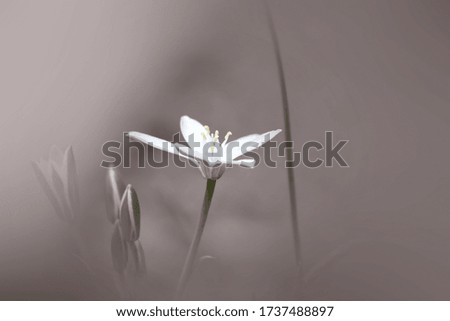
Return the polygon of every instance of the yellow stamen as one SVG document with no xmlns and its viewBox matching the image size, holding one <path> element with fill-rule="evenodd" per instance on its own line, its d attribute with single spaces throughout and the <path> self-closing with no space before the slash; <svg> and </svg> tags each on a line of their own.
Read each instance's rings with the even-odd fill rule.
<svg viewBox="0 0 450 321">
<path fill-rule="evenodd" d="M 201 133 L 203 140 L 208 140 L 208 136 L 210 136 L 212 140 L 213 143 L 220 143 L 219 140 L 219 131 L 217 130 L 216 129 L 214 133 L 215 134 L 211 133 L 210 128 L 208 125 L 204 125 L 205 130 L 206 131 Z M 229 130 L 225 136 L 224 135 L 224 140 L 221 145 L 223 145 L 227 142 L 229 138 L 232 134 Z M 210 151 L 211 151 L 216 147 L 212 146 L 210 147 Z"/>
<path fill-rule="evenodd" d="M 222 145 L 226 144 L 227 140 L 228 142 L 229 136 L 233 135 L 232 134 L 229 130 L 226 135 L 224 137 L 224 142 L 223 140 Z"/>
<path fill-rule="evenodd" d="M 216 129 L 213 139 L 214 142 L 218 142 L 219 138 L 219 131 L 217 130 Z"/>
<path fill-rule="evenodd" d="M 210 130 L 209 126 L 205 125 L 204 124 L 205 132 L 202 132 L 201 135 L 204 141 L 205 140 L 208 138 L 206 137 L 210 135 Z"/>
</svg>

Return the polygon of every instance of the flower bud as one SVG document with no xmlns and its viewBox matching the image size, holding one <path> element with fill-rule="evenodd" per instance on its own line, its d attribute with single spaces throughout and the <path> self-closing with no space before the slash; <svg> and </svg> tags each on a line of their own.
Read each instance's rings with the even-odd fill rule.
<svg viewBox="0 0 450 321">
<path fill-rule="evenodd" d="M 135 241 L 139 240 L 140 228 L 140 207 L 137 195 L 133 187 L 129 184 L 126 189 L 122 197 L 119 216 L 120 226 L 122 235 L 124 240 L 128 242 Z"/>
</svg>

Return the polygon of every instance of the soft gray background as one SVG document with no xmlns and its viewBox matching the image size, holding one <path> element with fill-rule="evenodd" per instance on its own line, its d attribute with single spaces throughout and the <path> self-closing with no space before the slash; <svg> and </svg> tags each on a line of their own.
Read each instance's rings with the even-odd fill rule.
<svg viewBox="0 0 450 321">
<path fill-rule="evenodd" d="M 99 167 L 103 142 L 120 138 L 123 131 L 138 130 L 168 139 L 178 130 L 179 116 L 186 114 L 224 132 L 232 130 L 234 137 L 283 127 L 273 50 L 260 1 L 191 1 L 136 0 L 26 1 L 0 0 L 0 157 L 0 299 L 118 299 L 117 293 L 110 289 L 112 271 L 109 249 L 110 226 L 106 219 L 103 190 L 105 171 Z M 295 169 L 306 271 L 335 254 L 303 290 L 305 299 L 450 300 L 450 202 L 449 139 L 450 129 L 450 1 L 427 0 L 325 1 L 284 0 L 270 2 L 279 36 L 286 72 L 295 141 L 298 146 L 309 140 L 324 140 L 324 131 L 333 130 L 336 138 L 351 140 L 342 152 L 351 168 Z M 189 299 L 275 299 L 298 298 L 290 293 L 294 272 L 285 169 L 230 169 L 219 182 L 199 254 L 218 258 L 208 266 L 199 266 L 187 293 Z M 178 169 L 172 166 L 165 169 L 132 169 L 121 172 L 126 181 L 133 184 L 140 195 L 143 212 L 142 241 L 147 256 L 148 276 L 139 282 L 136 299 L 170 299 L 192 236 L 203 195 L 204 181 L 196 169 Z M 85 249 L 94 270 L 94 277 L 66 250 L 64 225 L 58 220 L 31 170 L 30 161 L 45 157 L 53 143 L 61 148 L 72 144 L 76 154 L 84 211 Z"/>
</svg>

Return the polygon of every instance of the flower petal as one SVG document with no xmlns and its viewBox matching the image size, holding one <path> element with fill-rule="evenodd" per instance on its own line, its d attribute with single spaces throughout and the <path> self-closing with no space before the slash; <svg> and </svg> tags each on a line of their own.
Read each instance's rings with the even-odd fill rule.
<svg viewBox="0 0 450 321">
<path fill-rule="evenodd" d="M 160 150 L 184 157 L 187 157 L 184 155 L 180 154 L 178 150 L 173 143 L 150 135 L 138 132 L 133 131 L 128 133 L 129 137 L 130 137 L 138 141 L 142 142 Z"/>
<path fill-rule="evenodd" d="M 178 144 L 176 146 L 180 153 L 196 163 L 202 162 L 206 162 L 206 165 L 217 165 L 222 162 L 222 158 L 212 155 L 201 153 L 197 149 L 193 149 L 189 147 Z"/>
<path fill-rule="evenodd" d="M 246 168 L 254 168 L 255 166 L 255 160 L 253 159 L 242 159 L 238 160 L 233 160 L 232 163 L 233 165 L 237 165 Z"/>
<path fill-rule="evenodd" d="M 212 141 L 211 136 L 207 132 L 204 126 L 200 122 L 185 115 L 180 118 L 180 129 L 183 136 L 185 140 L 191 148 L 195 150 L 199 153 L 202 153 L 204 144 Z"/>
<path fill-rule="evenodd" d="M 224 162 L 229 162 L 242 155 L 253 150 L 257 149 L 270 140 L 274 138 L 277 134 L 281 132 L 281 128 L 276 130 L 270 131 L 263 134 L 253 134 L 242 137 L 225 144 L 224 149 Z"/>
<path fill-rule="evenodd" d="M 181 156 L 182 156 L 192 161 L 196 164 L 198 164 L 198 162 L 203 161 L 202 155 L 200 154 L 196 151 L 187 146 L 186 146 L 179 144 L 175 144 L 176 147 Z"/>
</svg>

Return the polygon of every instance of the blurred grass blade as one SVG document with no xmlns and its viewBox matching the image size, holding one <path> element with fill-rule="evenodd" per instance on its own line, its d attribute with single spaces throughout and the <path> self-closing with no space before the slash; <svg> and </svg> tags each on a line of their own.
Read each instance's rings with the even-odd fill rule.
<svg viewBox="0 0 450 321">
<path fill-rule="evenodd" d="M 129 241 L 136 241 L 139 239 L 140 229 L 140 207 L 138 198 L 136 193 L 133 187 L 129 184 L 126 189 L 123 195 L 121 204 L 119 217 L 120 225 L 122 233 L 124 240 Z"/>
<path fill-rule="evenodd" d="M 52 145 L 50 149 L 49 158 L 50 162 L 52 162 L 58 166 L 60 166 L 63 162 L 63 155 L 62 151 L 57 147 L 58 146 Z"/>
<path fill-rule="evenodd" d="M 64 156 L 63 165 L 67 179 L 67 190 L 68 198 L 72 212 L 76 215 L 79 213 L 80 207 L 79 191 L 78 186 L 78 182 L 75 159 L 72 147 L 70 145 L 66 150 Z"/>
<path fill-rule="evenodd" d="M 62 208 L 59 203 L 57 197 L 54 192 L 41 167 L 36 161 L 33 161 L 32 164 L 33 169 L 39 183 L 54 209 L 58 217 L 59 217 L 65 221 L 65 217 L 64 217 Z"/>
<path fill-rule="evenodd" d="M 264 5 L 268 22 L 275 55 L 278 74 L 284 119 L 285 135 L 286 141 L 292 142 L 291 126 L 290 121 L 289 106 L 286 82 L 279 43 L 270 8 L 266 0 L 263 0 Z M 295 260 L 300 276 L 302 273 L 301 243 L 298 223 L 298 217 L 295 182 L 294 169 L 292 166 L 288 166 L 287 171 L 289 191 L 291 214 L 291 223 L 293 231 L 293 236 L 295 256 Z M 286 161 L 291 163 L 294 158 L 292 148 L 286 148 Z"/>
<path fill-rule="evenodd" d="M 119 213 L 121 204 L 121 199 L 126 187 L 119 175 L 116 169 L 112 168 L 112 167 L 107 169 L 106 184 L 106 205 L 107 217 L 110 222 L 114 224 L 119 217 Z"/>
<path fill-rule="evenodd" d="M 112 236 L 111 241 L 111 251 L 113 264 L 114 268 L 117 272 L 122 273 L 125 269 L 127 265 L 128 259 L 127 243 L 123 240 L 118 222 L 116 222 Z"/>
<path fill-rule="evenodd" d="M 51 175 L 54 189 L 56 194 L 62 205 L 62 209 L 64 214 L 67 219 L 71 219 L 72 215 L 67 201 L 66 196 L 64 185 L 59 173 L 56 169 L 53 163 L 51 166 Z"/>
</svg>

